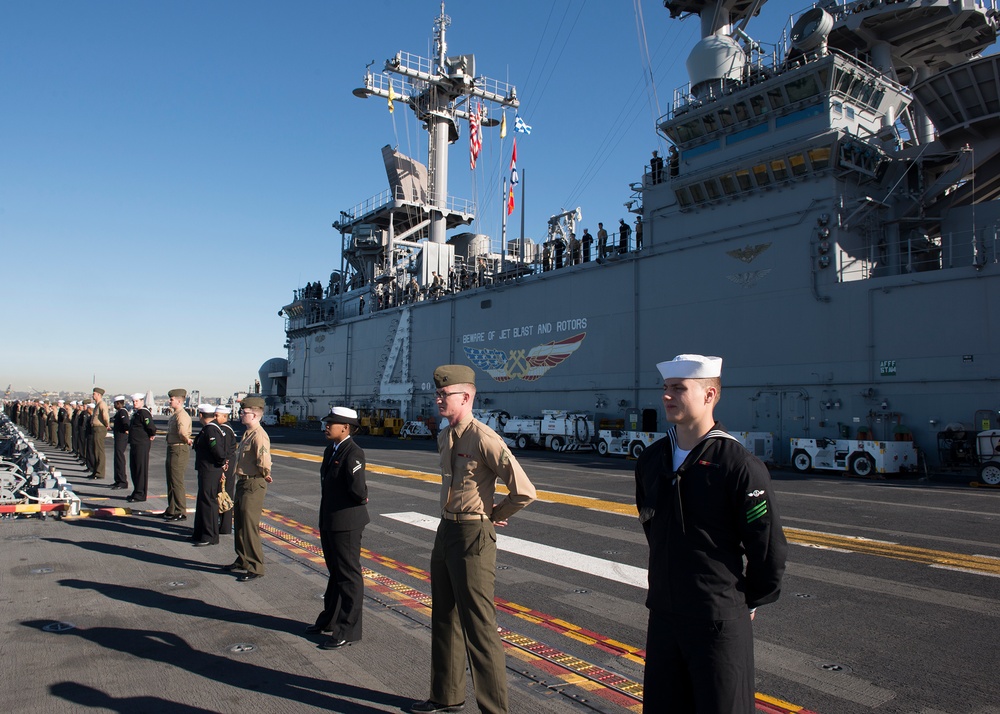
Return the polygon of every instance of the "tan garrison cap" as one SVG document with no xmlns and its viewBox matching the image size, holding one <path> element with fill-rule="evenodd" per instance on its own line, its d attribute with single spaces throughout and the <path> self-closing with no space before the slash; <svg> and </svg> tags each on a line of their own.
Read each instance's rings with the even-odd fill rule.
<svg viewBox="0 0 1000 714">
<path fill-rule="evenodd" d="M 97 393 L 101 395 L 105 395 L 105 389 L 98 387 L 94 387 L 92 391 Z"/>
<path fill-rule="evenodd" d="M 187 394 L 186 390 L 178 388 L 179 389 L 171 389 L 168 393 L 168 397 L 175 398 L 173 397 L 186 398 Z"/>
<path fill-rule="evenodd" d="M 475 385 L 475 373 L 473 369 L 464 365 L 441 365 L 434 372 L 434 381 L 437 388 L 441 388 L 457 384 L 470 384 Z"/>
<path fill-rule="evenodd" d="M 266 405 L 265 401 L 262 397 L 256 396 L 247 396 L 242 401 L 242 407 L 244 408 L 251 407 L 264 409 Z"/>
</svg>

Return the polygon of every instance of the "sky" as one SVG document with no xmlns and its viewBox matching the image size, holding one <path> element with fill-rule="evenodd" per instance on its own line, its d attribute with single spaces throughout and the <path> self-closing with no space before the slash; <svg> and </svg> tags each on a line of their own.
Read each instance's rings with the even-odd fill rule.
<svg viewBox="0 0 1000 714">
<path fill-rule="evenodd" d="M 150 390 L 159 395 L 176 386 L 223 398 L 252 384 L 262 363 L 285 354 L 282 308 L 307 281 L 326 281 L 340 262 L 340 236 L 330 225 L 344 211 L 388 188 L 380 150 L 386 143 L 426 163 L 426 136 L 403 104 L 390 114 L 383 99 L 354 97 L 369 62 L 375 72 L 400 50 L 430 58 L 439 0 L 274 0 L 5 0 L 0 6 L 0 266 L 7 323 L 0 333 L 0 380 L 16 391 L 89 391 L 95 384 L 117 394 Z M 451 0 L 446 4 L 448 56 L 475 53 L 477 74 L 515 84 L 530 135 L 518 135 L 518 164 L 525 186 L 525 236 L 544 240 L 548 216 L 580 207 L 585 228 L 633 220 L 624 207 L 654 148 L 664 153 L 668 145 L 655 133 L 655 119 L 667 112 L 675 89 L 687 82 L 684 60 L 699 34 L 699 19 L 672 20 L 660 0 Z M 480 216 L 470 229 L 500 239 L 501 181 L 508 172 L 513 131 L 501 142 L 498 129 L 487 130 L 476 171 L 469 170 L 467 124 L 449 153 L 450 195 L 477 201 Z M 794 0 L 772 0 L 747 29 L 762 44 L 775 42 L 790 13 L 807 9 Z M 519 219 L 507 236 L 519 235 Z"/>
</svg>

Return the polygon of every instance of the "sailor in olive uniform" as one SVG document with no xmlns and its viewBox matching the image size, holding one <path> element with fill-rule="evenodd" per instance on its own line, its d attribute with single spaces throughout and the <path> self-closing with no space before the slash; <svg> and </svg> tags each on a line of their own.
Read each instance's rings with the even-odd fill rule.
<svg viewBox="0 0 1000 714">
<path fill-rule="evenodd" d="M 197 407 L 202 428 L 194 441 L 195 459 L 195 467 L 198 478 L 198 490 L 192 536 L 195 546 L 206 546 L 219 543 L 218 496 L 226 455 L 224 434 L 216 422 L 215 405 L 201 404 Z"/>
<path fill-rule="evenodd" d="M 343 407 L 335 407 L 323 420 L 326 438 L 332 442 L 326 448 L 320 470 L 321 482 L 321 502 L 319 512 L 319 527 L 324 557 L 330 575 L 324 598 L 324 608 L 307 633 L 329 632 L 331 637 L 319 646 L 324 649 L 338 649 L 361 639 L 364 590 L 361 561 L 361 543 L 363 528 L 371 521 L 367 510 L 368 494 L 365 471 L 366 461 L 363 449 L 351 438 L 351 427 L 359 425 L 356 411 Z"/>
<path fill-rule="evenodd" d="M 261 514 L 268 484 L 272 481 L 270 445 L 269 437 L 260 423 L 265 407 L 265 400 L 258 396 L 248 396 L 242 400 L 241 421 L 246 428 L 237 450 L 235 474 L 237 480 L 235 512 L 234 516 L 236 561 L 222 569 L 229 571 L 246 570 L 244 574 L 237 578 L 239 582 L 249 582 L 264 575 L 263 552 L 259 529 Z"/>
<path fill-rule="evenodd" d="M 95 406 L 93 415 L 91 419 L 93 458 L 93 472 L 89 478 L 96 479 L 105 479 L 105 438 L 110 427 L 110 422 L 108 406 L 103 399 L 104 389 L 95 386 L 93 393 Z"/>
<path fill-rule="evenodd" d="M 172 411 L 168 421 L 166 436 L 167 450 L 165 465 L 167 486 L 167 505 L 164 511 L 164 519 L 169 520 L 185 520 L 187 511 L 186 492 L 184 479 L 189 460 L 192 441 L 192 419 L 184 408 L 184 399 L 187 394 L 186 390 L 178 388 L 168 391 L 169 404 Z"/>
<path fill-rule="evenodd" d="M 133 486 L 133 491 L 126 500 L 132 502 L 143 502 L 147 499 L 149 455 L 152 441 L 155 437 L 157 430 L 150 411 L 144 406 L 144 394 L 136 393 L 131 396 L 134 409 L 129 426 L 128 438 L 130 449 L 130 469 Z"/>
<path fill-rule="evenodd" d="M 438 437 L 442 478 L 440 505 L 441 516 L 431 556 L 432 604 L 432 650 L 430 699 L 411 705 L 410 712 L 456 711 L 464 703 L 466 687 L 465 665 L 469 661 L 477 703 L 482 712 L 496 714 L 508 711 L 505 654 L 497 631 L 494 595 L 496 556 L 496 526 L 506 526 L 506 519 L 536 499 L 534 487 L 497 432 L 471 416 L 476 391 L 474 370 L 464 365 L 444 365 L 435 370 L 434 377 L 439 414 L 450 422 Z M 507 486 L 509 494 L 497 503 L 493 503 L 497 478 Z"/>
<path fill-rule="evenodd" d="M 128 436 L 130 417 L 125 405 L 125 395 L 114 396 L 114 403 L 115 413 L 113 419 L 112 428 L 114 448 L 114 482 L 111 488 L 116 490 L 128 488 L 127 460 Z"/>
</svg>

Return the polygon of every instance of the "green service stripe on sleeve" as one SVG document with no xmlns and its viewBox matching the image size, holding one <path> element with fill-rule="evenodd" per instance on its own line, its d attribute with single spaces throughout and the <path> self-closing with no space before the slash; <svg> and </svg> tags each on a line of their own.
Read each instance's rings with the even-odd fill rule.
<svg viewBox="0 0 1000 714">
<path fill-rule="evenodd" d="M 767 502 L 765 501 L 747 511 L 747 523 L 751 523 L 767 513 Z"/>
</svg>

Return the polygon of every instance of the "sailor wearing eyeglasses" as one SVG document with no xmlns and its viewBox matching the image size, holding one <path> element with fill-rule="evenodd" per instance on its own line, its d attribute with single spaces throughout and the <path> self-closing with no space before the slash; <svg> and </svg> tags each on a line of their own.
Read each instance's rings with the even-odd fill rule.
<svg viewBox="0 0 1000 714">
<path fill-rule="evenodd" d="M 474 370 L 464 365 L 443 365 L 433 372 L 439 415 L 447 419 L 448 425 L 438 436 L 442 476 L 440 503 L 442 515 L 431 554 L 432 606 L 432 651 L 430 699 L 410 705 L 411 713 L 459 711 L 464 705 L 466 687 L 465 670 L 466 659 L 470 666 L 478 706 L 483 713 L 494 714 L 508 711 L 504 650 L 497 631 L 494 595 L 496 559 L 496 526 L 506 526 L 505 520 L 535 499 L 535 490 L 526 474 L 497 433 L 471 415 L 476 392 Z M 497 478 L 505 484 L 510 494 L 494 504 Z"/>
<path fill-rule="evenodd" d="M 663 402 L 667 421 L 672 424 L 666 436 L 642 452 L 635 470 L 637 509 L 649 546 L 649 585 L 646 603 L 649 613 L 644 681 L 644 712 L 676 711 L 721 714 L 750 714 L 755 710 L 752 620 L 757 607 L 778 600 L 787 547 L 775 506 L 767 467 L 714 420 L 714 408 L 721 394 L 721 358 L 686 354 L 656 365 L 663 378 Z"/>
</svg>

